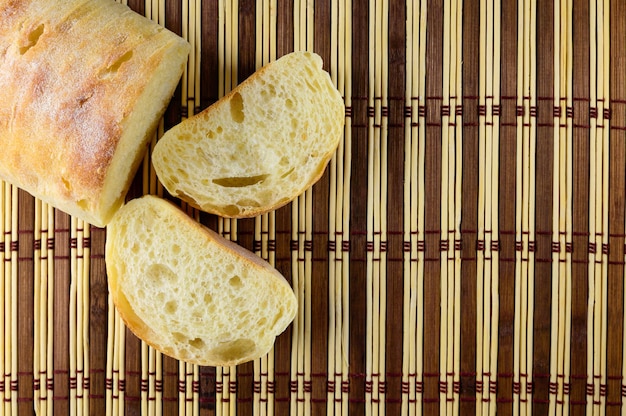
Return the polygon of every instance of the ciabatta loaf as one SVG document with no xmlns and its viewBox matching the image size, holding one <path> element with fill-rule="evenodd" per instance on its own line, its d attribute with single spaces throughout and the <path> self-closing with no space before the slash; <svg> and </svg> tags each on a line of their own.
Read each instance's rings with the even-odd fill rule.
<svg viewBox="0 0 626 416">
<path fill-rule="evenodd" d="M 292 200 L 314 184 L 322 175 L 342 136 L 345 114 L 343 100 L 331 81 L 329 74 L 322 69 L 322 60 L 318 55 L 308 52 L 294 52 L 266 65 L 213 105 L 169 130 L 156 145 L 152 158 L 155 170 L 160 180 L 169 192 L 201 210 L 231 218 L 250 217 L 278 208 Z"/>
<path fill-rule="evenodd" d="M 293 290 L 283 276 L 267 262 L 191 219 L 182 211 L 168 201 L 149 195 L 131 201 L 120 209 L 108 227 L 106 247 L 106 262 L 110 292 L 121 317 L 137 336 L 163 353 L 180 360 L 203 365 L 220 366 L 233 365 L 258 358 L 267 353 L 275 343 L 275 337 L 284 331 L 294 318 L 297 310 L 297 302 Z"/>
<path fill-rule="evenodd" d="M 183 39 L 114 0 L 0 0 L 0 150 L 0 178 L 20 187 L 56 207 L 98 226 L 104 226 L 121 203 L 146 149 L 146 144 L 171 99 L 185 66 L 190 47 Z"/>
</svg>

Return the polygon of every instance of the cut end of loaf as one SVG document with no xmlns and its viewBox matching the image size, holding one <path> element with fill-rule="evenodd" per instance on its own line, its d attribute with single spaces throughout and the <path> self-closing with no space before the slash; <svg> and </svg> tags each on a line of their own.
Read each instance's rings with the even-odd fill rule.
<svg viewBox="0 0 626 416">
<path fill-rule="evenodd" d="M 167 106 L 183 72 L 190 46 L 185 40 L 116 1 L 80 0 L 65 1 L 43 0 L 22 0 L 0 4 L 0 116 L 0 146 L 4 150 L 0 162 L 0 178 L 27 191 L 57 208 L 97 226 L 105 226 L 121 204 L 145 151 L 146 146 Z"/>
<path fill-rule="evenodd" d="M 106 253 L 106 258 L 110 289 L 117 308 L 129 327 L 137 336 L 164 353 L 180 360 L 203 365 L 233 365 L 259 358 L 270 350 L 277 335 L 283 332 L 295 317 L 297 303 L 292 289 L 283 277 L 267 263 L 251 253 L 198 224 L 170 203 L 155 197 L 147 196 L 130 202 L 119 211 L 109 226 Z"/>
<path fill-rule="evenodd" d="M 170 193 L 205 211 L 232 218 L 252 217 L 287 204 L 319 180 L 338 145 L 343 131 L 345 110 L 342 98 L 326 72 L 322 68 L 322 60 L 318 55 L 308 52 L 293 52 L 262 68 L 214 105 L 169 130 L 156 145 L 152 158 L 158 177 Z"/>
</svg>

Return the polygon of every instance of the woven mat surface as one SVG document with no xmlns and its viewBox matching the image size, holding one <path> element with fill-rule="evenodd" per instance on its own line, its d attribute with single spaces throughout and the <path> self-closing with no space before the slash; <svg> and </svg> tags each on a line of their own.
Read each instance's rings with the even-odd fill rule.
<svg viewBox="0 0 626 416">
<path fill-rule="evenodd" d="M 270 261 L 291 283 L 300 301 L 299 315 L 266 358 L 232 368 L 197 367 L 155 353 L 123 327 L 108 297 L 104 252 L 106 230 L 90 226 L 46 205 L 4 182 L 0 189 L 2 216 L 0 307 L 3 341 L 0 345 L 0 414 L 17 414 L 150 414 L 237 415 L 380 414 L 619 414 L 625 411 L 624 267 L 626 252 L 626 2 L 602 0 L 391 0 L 127 1 L 130 7 L 187 38 L 193 47 L 188 67 L 157 135 L 210 105 L 265 63 L 296 49 L 318 52 L 347 105 L 344 138 L 321 181 L 285 208 L 255 219 L 225 220 L 181 206 L 193 217 Z M 166 196 L 146 158 L 127 197 L 152 193 Z"/>
</svg>

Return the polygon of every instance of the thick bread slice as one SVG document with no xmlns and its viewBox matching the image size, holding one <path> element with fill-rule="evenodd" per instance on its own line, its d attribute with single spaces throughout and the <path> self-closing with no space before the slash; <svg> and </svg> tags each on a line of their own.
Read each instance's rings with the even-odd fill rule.
<svg viewBox="0 0 626 416">
<path fill-rule="evenodd" d="M 226 217 L 251 217 L 276 209 L 292 200 L 314 184 L 321 177 L 341 138 L 345 117 L 344 101 L 331 81 L 329 74 L 322 69 L 322 60 L 318 55 L 308 52 L 294 52 L 266 65 L 212 106 L 172 128 L 159 140 L 151 157 L 158 177 L 169 192 L 202 210 Z"/>
<path fill-rule="evenodd" d="M 233 365 L 259 358 L 270 350 L 277 336 L 284 331 L 294 318 L 297 310 L 297 300 L 291 287 L 280 273 L 259 257 L 197 223 L 168 201 L 148 195 L 131 201 L 120 209 L 107 228 L 106 261 L 110 291 L 119 313 L 130 329 L 140 338 L 160 351 L 179 360 L 203 365 L 220 366 Z"/>
<path fill-rule="evenodd" d="M 190 46 L 181 38 L 123 5 L 112 0 L 0 0 L 0 149 L 0 178 L 20 187 L 56 207 L 98 226 L 104 226 L 123 202 L 125 194 L 146 150 L 146 146 L 171 98 L 186 64 Z"/>
</svg>

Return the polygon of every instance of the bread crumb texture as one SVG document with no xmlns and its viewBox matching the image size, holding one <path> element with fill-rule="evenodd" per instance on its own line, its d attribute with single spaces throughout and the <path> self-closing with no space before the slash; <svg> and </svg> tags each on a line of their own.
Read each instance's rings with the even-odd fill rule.
<svg viewBox="0 0 626 416">
<path fill-rule="evenodd" d="M 158 143 L 152 157 L 158 177 L 170 193 L 205 211 L 228 217 L 252 217 L 284 205 L 302 193 L 321 177 L 342 136 L 345 114 L 343 99 L 322 67 L 322 60 L 318 55 L 308 52 L 294 52 L 268 64 L 252 75 L 229 94 L 204 111 L 184 121 L 168 131 Z"/>
<path fill-rule="evenodd" d="M 293 291 L 285 279 L 266 262 L 198 224 L 169 202 L 150 196 L 146 196 L 130 202 L 119 211 L 109 226 L 106 251 L 106 260 L 111 292 L 121 316 L 136 335 L 166 354 L 183 361 L 206 365 L 233 365 L 259 358 L 270 350 L 277 335 L 283 332 L 295 317 L 297 302 Z"/>
</svg>

